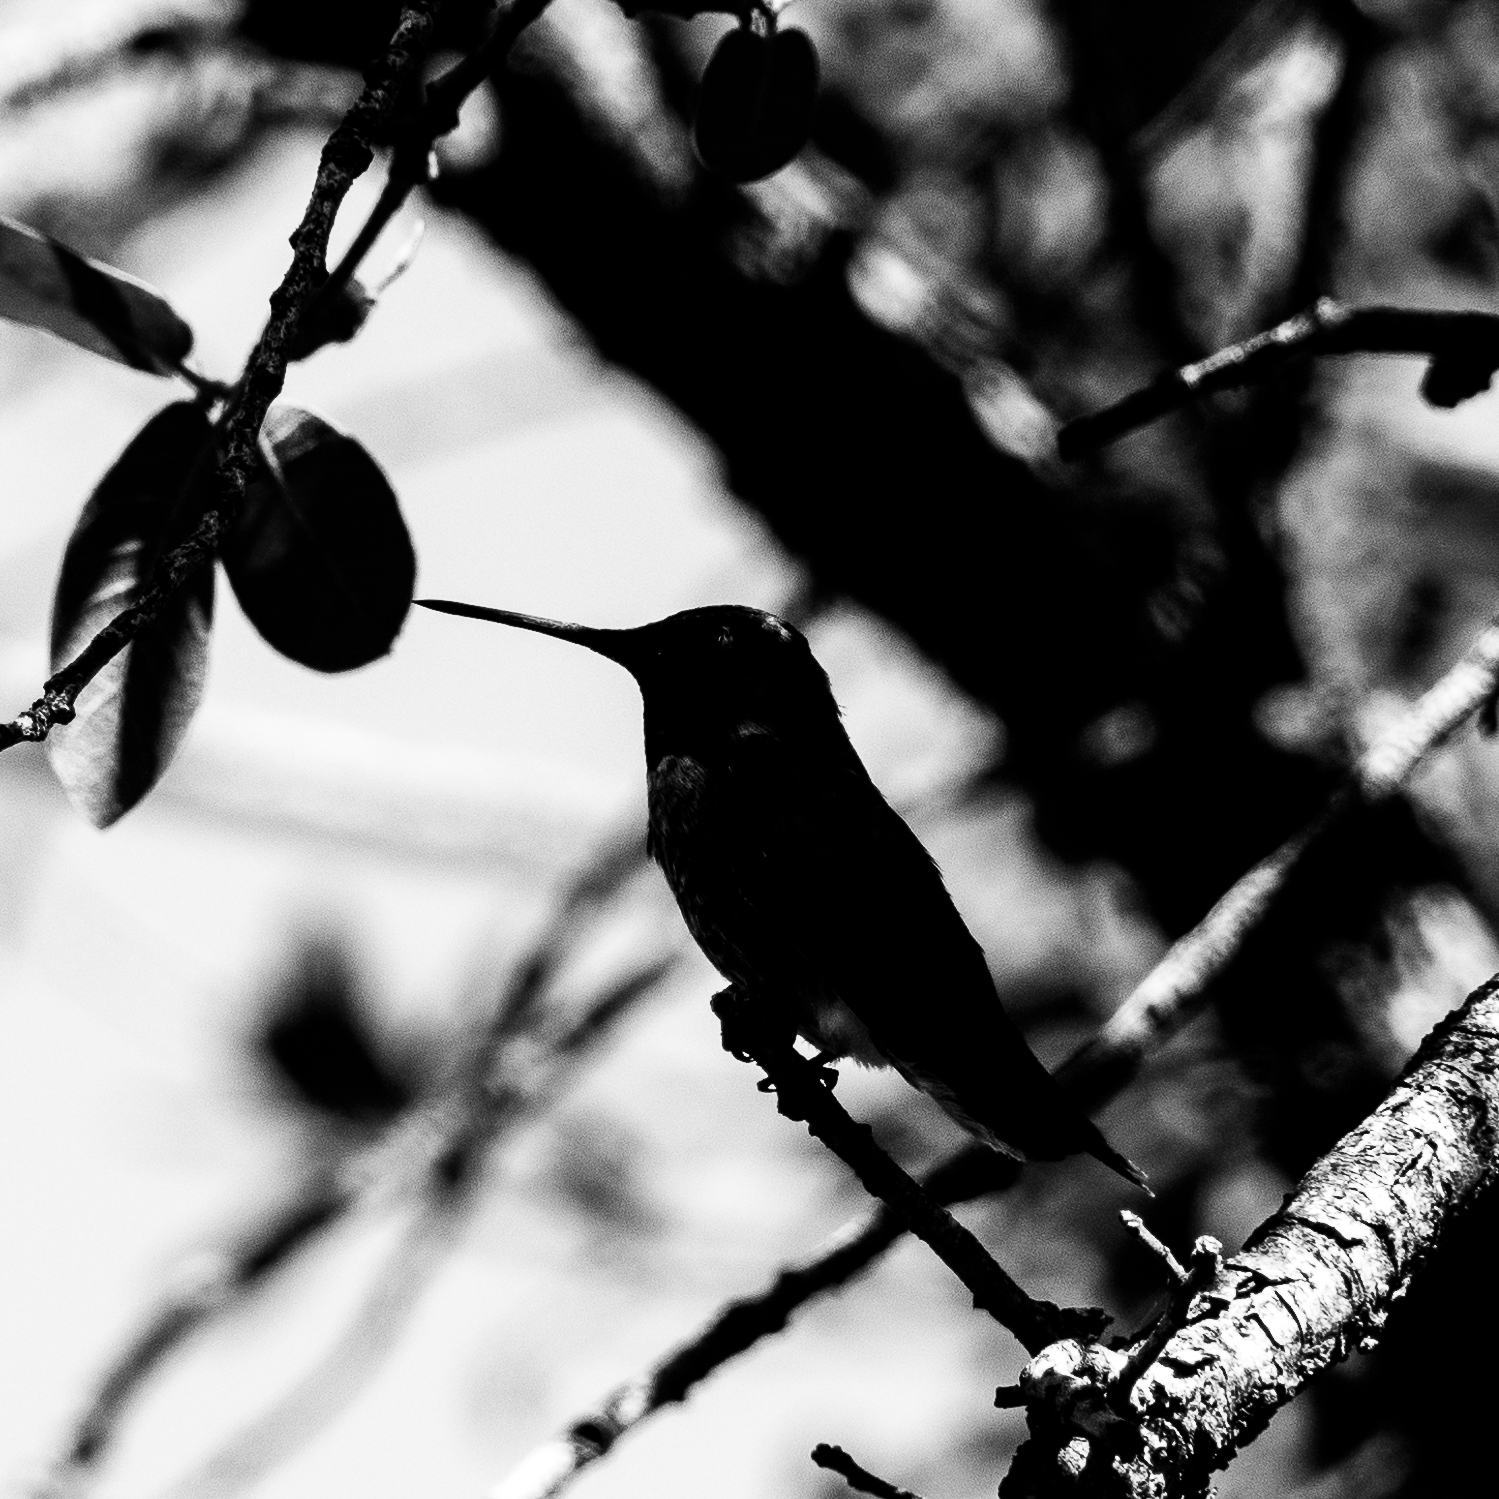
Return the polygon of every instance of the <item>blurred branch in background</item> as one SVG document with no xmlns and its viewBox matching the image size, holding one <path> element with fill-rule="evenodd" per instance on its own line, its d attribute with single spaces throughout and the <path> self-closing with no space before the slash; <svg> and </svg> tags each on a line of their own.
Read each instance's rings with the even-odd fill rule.
<svg viewBox="0 0 1499 1499">
<path fill-rule="evenodd" d="M 245 1483 L 314 1434 L 372 1374 L 456 1229 L 475 1187 L 483 1159 L 499 1138 L 557 1095 L 571 1074 L 675 964 L 675 952 L 646 958 L 615 978 L 574 1016 L 548 996 L 586 934 L 588 918 L 606 905 L 645 864 L 638 837 L 626 836 L 606 847 L 567 889 L 537 938 L 512 971 L 481 1034 L 439 1097 L 395 1117 L 372 1143 L 310 1180 L 300 1195 L 211 1255 L 195 1254 L 183 1285 L 155 1309 L 101 1379 L 38 1494 L 77 1493 L 106 1456 L 132 1400 L 159 1365 L 207 1322 L 255 1291 L 329 1230 L 371 1203 L 410 1198 L 414 1217 L 342 1337 L 313 1373 L 205 1468 L 199 1480 L 184 1480 L 183 1493 L 203 1484 Z"/>
<path fill-rule="evenodd" d="M 1248 872 L 1133 990 L 1093 1041 L 1086 1044 L 1057 1071 L 1058 1081 L 1091 1112 L 1133 1081 L 1144 1061 L 1172 1035 L 1204 1009 L 1245 942 L 1268 915 L 1306 851 L 1334 824 L 1375 799 L 1392 796 L 1428 757 L 1487 702 L 1499 684 L 1499 621 L 1499 614 L 1459 662 L 1357 759 L 1350 784 L 1319 821 Z M 490 1499 L 555 1499 L 586 1466 L 604 1456 L 623 1435 L 660 1408 L 684 1400 L 694 1385 L 763 1338 L 781 1332 L 799 1306 L 856 1278 L 903 1236 L 907 1226 L 886 1206 L 846 1224 L 814 1257 L 782 1270 L 762 1293 L 726 1306 L 702 1330 L 648 1372 L 614 1390 L 597 1408 L 572 1422 L 564 1434 L 530 1452 L 491 1492 Z M 976 1145 L 958 1153 L 927 1176 L 923 1185 L 932 1198 L 947 1205 L 1011 1188 L 1020 1178 L 1021 1165 Z"/>
</svg>

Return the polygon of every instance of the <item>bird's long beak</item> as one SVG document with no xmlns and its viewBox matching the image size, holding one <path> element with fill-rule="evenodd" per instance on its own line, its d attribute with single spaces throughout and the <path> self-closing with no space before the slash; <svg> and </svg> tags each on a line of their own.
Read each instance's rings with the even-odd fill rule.
<svg viewBox="0 0 1499 1499">
<path fill-rule="evenodd" d="M 417 606 L 443 613 L 493 622 L 551 636 L 584 646 L 624 666 L 633 673 L 640 657 L 637 630 L 604 629 L 548 619 L 517 612 L 453 601 L 434 600 L 413 600 Z"/>
</svg>

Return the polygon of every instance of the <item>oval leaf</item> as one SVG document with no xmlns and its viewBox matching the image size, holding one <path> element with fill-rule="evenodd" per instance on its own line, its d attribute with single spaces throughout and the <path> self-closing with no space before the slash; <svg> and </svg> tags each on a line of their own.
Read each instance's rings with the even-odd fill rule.
<svg viewBox="0 0 1499 1499">
<path fill-rule="evenodd" d="M 749 182 L 766 176 L 786 165 L 808 141 L 814 121 L 819 59 L 807 33 L 793 29 L 762 36 L 741 28 L 725 35 L 712 55 L 702 78 L 693 130 L 694 145 L 705 168 L 733 182 Z"/>
<path fill-rule="evenodd" d="M 261 463 L 247 488 L 243 509 L 220 554 L 240 606 L 265 640 L 283 654 L 319 671 L 338 672 L 363 666 L 388 652 L 408 613 L 415 583 L 415 554 L 395 494 L 380 467 L 358 442 L 307 411 L 282 404 L 271 409 L 261 432 Z"/>
<path fill-rule="evenodd" d="M 85 349 L 145 371 L 166 375 L 179 366 L 191 349 L 194 333 L 160 294 L 141 281 L 117 269 L 86 258 L 57 241 L 15 221 L 0 217 L 0 316 L 46 330 Z"/>
<path fill-rule="evenodd" d="M 100 629 L 138 599 L 157 559 L 191 533 L 212 494 L 212 427 L 202 410 L 188 401 L 168 406 L 149 421 L 103 478 L 86 505 L 65 552 L 53 606 L 51 654 L 54 673 L 72 659 Z M 204 566 L 156 619 L 80 693 L 74 722 L 54 729 L 47 742 L 51 761 L 72 802 L 98 827 L 108 826 L 148 792 L 173 757 L 202 696 L 213 607 L 214 569 Z"/>
</svg>

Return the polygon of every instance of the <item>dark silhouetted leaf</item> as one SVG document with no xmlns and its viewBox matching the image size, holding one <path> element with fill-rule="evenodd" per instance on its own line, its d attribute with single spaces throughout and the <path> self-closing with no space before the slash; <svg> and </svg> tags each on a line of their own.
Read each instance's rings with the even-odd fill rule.
<svg viewBox="0 0 1499 1499">
<path fill-rule="evenodd" d="M 745 28 L 724 35 L 709 61 L 702 79 L 693 130 L 694 144 L 701 162 L 714 174 L 739 183 L 763 178 L 784 166 L 806 145 L 814 122 L 818 76 L 818 57 L 808 34 L 794 29 L 761 36 Z"/>
<path fill-rule="evenodd" d="M 83 256 L 38 231 L 0 217 L 0 316 L 44 329 L 85 349 L 144 371 L 166 375 L 180 365 L 193 346 L 193 332 L 158 292 L 130 275 Z"/>
<path fill-rule="evenodd" d="M 261 431 L 261 464 L 248 487 L 241 515 L 222 550 L 222 562 L 242 609 L 268 643 L 292 659 L 325 673 L 343 671 L 367 664 L 388 652 L 410 607 L 415 577 L 415 554 L 394 493 L 382 470 L 359 443 L 307 411 L 285 405 L 273 407 Z"/>
<path fill-rule="evenodd" d="M 212 495 L 212 427 L 203 411 L 190 402 L 168 406 L 149 421 L 102 479 L 86 505 L 64 555 L 53 606 L 51 657 L 54 672 L 74 658 L 97 632 L 138 599 L 157 559 L 191 533 Z M 55 729 L 47 741 L 53 766 L 74 804 L 97 826 L 106 827 L 137 802 L 161 775 L 178 747 L 202 695 L 213 606 L 213 569 L 206 566 L 186 584 L 158 617 L 80 693 L 75 721 Z"/>
<path fill-rule="evenodd" d="M 381 1059 L 358 1004 L 356 978 L 342 948 L 326 940 L 310 943 L 299 955 L 261 1040 L 264 1053 L 293 1094 L 305 1105 L 356 1123 L 380 1123 L 394 1116 L 412 1100 L 412 1086 Z"/>
</svg>

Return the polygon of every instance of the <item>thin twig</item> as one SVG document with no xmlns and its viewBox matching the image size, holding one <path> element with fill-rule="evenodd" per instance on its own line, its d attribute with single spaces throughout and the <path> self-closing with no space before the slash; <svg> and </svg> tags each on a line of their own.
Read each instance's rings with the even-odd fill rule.
<svg viewBox="0 0 1499 1499">
<path fill-rule="evenodd" d="M 1196 1241 L 1187 1270 L 1176 1280 L 1166 1307 L 1145 1336 L 1130 1352 L 1109 1390 L 1110 1403 L 1117 1409 L 1125 1409 L 1134 1386 L 1171 1339 L 1186 1323 L 1193 1300 L 1212 1282 L 1221 1265 L 1222 1243 L 1212 1236 L 1201 1236 Z M 1174 1256 L 1170 1256 L 1172 1264 L 1182 1271 Z"/>
<path fill-rule="evenodd" d="M 1330 354 L 1387 353 L 1423 355 L 1430 360 L 1421 392 L 1434 406 L 1451 407 L 1487 388 L 1499 364 L 1499 315 L 1487 312 L 1404 309 L 1380 306 L 1353 308 L 1324 297 L 1311 308 L 1270 329 L 1161 376 L 1107 408 L 1064 424 L 1058 435 L 1058 451 L 1065 460 L 1079 458 L 1207 394 L 1266 380 L 1293 359 Z"/>
<path fill-rule="evenodd" d="M 1129 1210 L 1121 1210 L 1120 1217 L 1123 1225 L 1148 1250 L 1161 1260 L 1173 1285 L 1178 1286 L 1184 1285 L 1188 1278 L 1188 1272 L 1176 1258 L 1170 1248 L 1151 1231 L 1139 1215 Z"/>
<path fill-rule="evenodd" d="M 465 99 L 489 77 L 496 64 L 505 57 L 523 30 L 541 15 L 551 0 L 513 0 L 497 14 L 489 33 L 481 43 L 427 86 L 422 102 L 396 136 L 386 182 L 373 208 L 341 259 L 318 290 L 307 311 L 308 323 L 315 322 L 320 309 L 329 305 L 348 284 L 376 240 L 415 188 L 426 185 L 431 178 L 430 155 L 435 140 L 457 127 L 460 108 Z"/>
<path fill-rule="evenodd" d="M 325 259 L 336 214 L 354 181 L 371 165 L 376 147 L 400 139 L 401 111 L 417 82 L 432 40 L 435 16 L 442 0 L 407 0 L 387 51 L 368 68 L 364 90 L 325 143 L 307 210 L 290 238 L 294 260 L 270 300 L 271 314 L 218 423 L 215 500 L 187 540 L 160 558 L 139 598 L 107 624 L 76 657 L 45 683 L 43 693 L 28 709 L 0 727 L 0 752 L 22 742 L 44 740 L 54 726 L 72 721 L 78 695 L 110 661 L 152 623 L 191 576 L 212 561 L 238 509 L 258 452 L 258 434 L 269 406 L 282 389 L 288 360 L 298 347 L 302 319 L 330 281 Z M 456 124 L 458 106 L 549 0 L 512 0 L 483 44 L 432 84 L 419 117 L 420 129 L 433 131 L 426 143 Z"/>
<path fill-rule="evenodd" d="M 1085 1325 L 1100 1333 L 1108 1318 L 1093 1310 L 1073 1311 L 1031 1298 L 988 1253 L 978 1239 L 879 1147 L 869 1127 L 849 1117 L 824 1079 L 824 1069 L 800 1056 L 788 1040 L 767 1024 L 761 1007 L 732 987 L 715 996 L 712 1008 L 723 1026 L 725 1050 L 742 1059 L 755 1061 L 765 1072 L 782 1114 L 800 1122 L 850 1167 L 868 1191 L 892 1210 L 953 1272 L 971 1293 L 976 1306 L 987 1311 L 1033 1352 L 1060 1337 L 1080 1335 Z"/>
<path fill-rule="evenodd" d="M 894 1485 L 863 1468 L 842 1448 L 832 1444 L 820 1443 L 810 1452 L 812 1462 L 820 1467 L 839 1474 L 845 1478 L 851 1488 L 879 1499 L 921 1499 L 918 1495 Z"/>
<path fill-rule="evenodd" d="M 854 1280 L 903 1236 L 905 1225 L 883 1205 L 848 1224 L 807 1260 L 781 1270 L 764 1290 L 724 1306 L 705 1326 L 652 1369 L 619 1387 L 557 1437 L 536 1448 L 493 1489 L 488 1499 L 554 1499 L 587 1467 L 610 1451 L 618 1439 L 664 1406 L 684 1400 L 697 1383 L 763 1338 L 780 1332 L 801 1306 Z M 1327 830 L 1335 815 L 1332 810 L 1245 875 L 1189 934 L 1180 940 L 1122 1004 L 1097 1041 L 1083 1046 L 1059 1071 L 1058 1080 L 1076 1099 L 1098 1106 L 1117 1094 L 1133 1079 L 1144 1057 L 1201 1011 L 1211 985 L 1224 973 L 1307 848 Z M 1360 756 L 1351 778 L 1368 800 L 1391 794 L 1499 688 L 1499 619 L 1498 613 L 1462 658 Z M 947 1204 L 1012 1187 L 1021 1168 L 986 1147 L 975 1145 L 959 1152 L 924 1178 L 928 1196 Z"/>
</svg>

